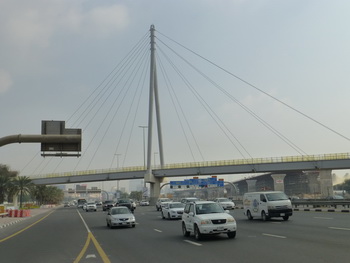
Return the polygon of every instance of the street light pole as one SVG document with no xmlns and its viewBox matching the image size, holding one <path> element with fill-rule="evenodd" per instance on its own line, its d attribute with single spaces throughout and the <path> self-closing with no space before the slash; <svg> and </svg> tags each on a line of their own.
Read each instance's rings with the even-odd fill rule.
<svg viewBox="0 0 350 263">
<path fill-rule="evenodd" d="M 146 152 L 145 147 L 145 129 L 149 128 L 147 127 L 149 126 L 138 126 L 138 127 L 143 129 L 143 152 L 144 166 L 145 170 L 146 168 L 146 155 L 145 150 Z"/>
</svg>

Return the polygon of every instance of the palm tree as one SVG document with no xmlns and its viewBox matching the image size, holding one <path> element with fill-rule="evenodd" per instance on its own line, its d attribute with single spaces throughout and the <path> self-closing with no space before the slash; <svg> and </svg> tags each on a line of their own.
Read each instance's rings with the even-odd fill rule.
<svg viewBox="0 0 350 263">
<path fill-rule="evenodd" d="M 3 203 L 5 200 L 5 198 L 9 197 L 10 193 L 9 193 L 11 185 L 11 179 L 16 176 L 17 176 L 17 172 L 11 171 L 10 171 L 8 166 L 0 164 L 0 203 Z"/>
<path fill-rule="evenodd" d="M 12 182 L 13 187 L 11 192 L 15 195 L 19 193 L 20 197 L 20 208 L 22 208 L 22 203 L 23 195 L 29 193 L 30 193 L 31 188 L 33 185 L 32 181 L 29 177 L 25 176 L 19 176 L 15 178 L 14 178 Z"/>
</svg>

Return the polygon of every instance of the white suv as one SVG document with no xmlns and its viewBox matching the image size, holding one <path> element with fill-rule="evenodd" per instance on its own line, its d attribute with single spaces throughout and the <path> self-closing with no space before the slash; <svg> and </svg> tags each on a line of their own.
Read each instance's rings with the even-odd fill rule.
<svg viewBox="0 0 350 263">
<path fill-rule="evenodd" d="M 210 235 L 215 234 L 226 233 L 229 238 L 234 238 L 236 234 L 237 227 L 235 219 L 226 211 L 218 203 L 210 201 L 199 201 L 186 204 L 182 218 L 182 231 L 184 236 L 189 236 L 192 232 L 197 240 L 201 239 L 203 235 Z"/>
</svg>

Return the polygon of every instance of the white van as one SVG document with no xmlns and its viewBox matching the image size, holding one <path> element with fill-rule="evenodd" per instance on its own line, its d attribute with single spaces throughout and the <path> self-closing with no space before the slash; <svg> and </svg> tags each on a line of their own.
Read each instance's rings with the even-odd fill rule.
<svg viewBox="0 0 350 263">
<path fill-rule="evenodd" d="M 282 217 L 285 221 L 289 219 L 293 212 L 291 202 L 285 193 L 277 191 L 271 191 L 267 192 L 249 192 L 244 194 L 243 201 L 244 209 L 244 213 L 251 221 L 254 217 L 258 217 L 265 221 L 273 217 Z"/>
</svg>

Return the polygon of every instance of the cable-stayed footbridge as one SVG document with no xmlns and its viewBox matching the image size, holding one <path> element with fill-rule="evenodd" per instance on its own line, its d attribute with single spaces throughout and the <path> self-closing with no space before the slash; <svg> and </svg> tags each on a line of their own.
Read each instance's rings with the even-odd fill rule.
<svg viewBox="0 0 350 263">
<path fill-rule="evenodd" d="M 144 154 L 145 158 L 143 166 L 128 166 L 98 170 L 86 168 L 83 172 L 76 169 L 72 172 L 60 173 L 50 173 L 43 176 L 37 176 L 38 172 L 32 175 L 33 181 L 38 184 L 56 184 L 88 182 L 111 180 L 143 179 L 150 184 L 152 198 L 159 196 L 160 185 L 164 177 L 201 176 L 227 174 L 262 173 L 267 172 L 282 174 L 288 171 L 307 171 L 312 170 L 325 171 L 330 176 L 333 169 L 350 169 L 350 159 L 348 153 L 313 155 L 309 155 L 280 132 L 254 112 L 229 94 L 213 81 L 196 69 L 199 74 L 247 112 L 263 126 L 269 130 L 297 152 L 299 156 L 291 156 L 271 158 L 254 158 L 237 138 L 232 131 L 210 108 L 199 93 L 194 90 L 192 86 L 180 72 L 178 68 L 174 67 L 182 79 L 201 103 L 205 110 L 215 121 L 225 135 L 231 137 L 230 142 L 235 144 L 232 148 L 236 149 L 243 158 L 237 158 L 226 160 L 177 163 L 171 164 L 165 162 L 163 144 L 163 134 L 161 122 L 161 112 L 158 85 L 156 58 L 156 47 L 155 26 L 150 27 L 150 52 L 149 61 L 150 69 L 148 105 L 148 124 L 142 128 L 147 128 L 147 150 L 144 143 Z M 222 70 L 245 84 L 259 91 L 297 113 L 345 139 L 349 139 L 272 96 L 246 81 L 219 67 Z M 157 134 L 159 165 L 152 164 L 154 154 L 152 148 L 155 143 L 154 138 L 156 132 Z M 162 63 L 159 70 L 167 78 Z M 118 108 L 121 102 L 114 101 L 113 106 Z M 96 105 L 99 100 L 103 101 L 102 96 L 92 104 Z M 106 92 L 106 97 L 111 97 L 112 92 Z M 117 156 L 121 154 L 116 150 L 113 157 Z M 126 94 L 126 88 L 125 93 L 121 93 L 120 98 Z M 182 113 L 181 107 L 176 113 Z M 123 128 L 122 133 L 127 133 L 122 124 Z M 140 71 L 147 72 L 139 67 Z M 138 100 L 136 94 L 134 100 Z M 123 115 L 129 115 L 128 111 Z M 123 69 L 129 66 L 126 64 Z M 173 96 L 176 102 L 177 97 Z M 95 158 L 95 153 L 91 159 Z"/>
</svg>

